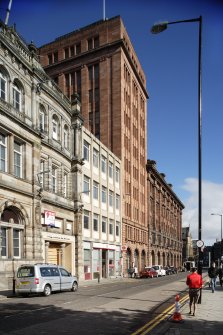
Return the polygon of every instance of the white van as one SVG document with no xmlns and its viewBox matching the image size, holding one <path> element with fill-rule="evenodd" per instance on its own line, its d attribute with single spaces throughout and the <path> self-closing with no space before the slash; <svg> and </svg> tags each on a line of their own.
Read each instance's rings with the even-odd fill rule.
<svg viewBox="0 0 223 335">
<path fill-rule="evenodd" d="M 54 264 L 39 263 L 39 264 L 30 265 L 30 264 L 23 265 L 18 268 L 16 277 L 15 290 L 16 294 L 27 295 L 31 293 L 42 293 L 46 296 L 48 296 L 54 291 L 61 291 L 66 290 L 77 291 L 78 287 L 77 277 L 70 275 L 72 274 L 62 267 Z"/>
<path fill-rule="evenodd" d="M 157 272 L 158 276 L 166 276 L 166 271 L 163 267 L 162 265 L 154 265 L 151 267 L 153 267 L 156 272 Z"/>
</svg>

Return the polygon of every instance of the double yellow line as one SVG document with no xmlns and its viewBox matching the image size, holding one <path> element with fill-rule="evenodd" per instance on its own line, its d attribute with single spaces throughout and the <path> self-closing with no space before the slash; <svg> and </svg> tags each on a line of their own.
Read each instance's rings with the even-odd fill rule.
<svg viewBox="0 0 223 335">
<path fill-rule="evenodd" d="M 140 328 L 135 332 L 130 335 L 145 335 L 147 334 L 162 321 L 169 315 L 172 314 L 175 308 L 175 304 L 173 304 L 162 312 L 163 313 L 158 315 L 153 319 L 151 320 L 142 327 Z M 187 294 L 186 296 L 185 296 L 179 301 L 181 305 L 182 304 L 185 303 L 189 298 Z"/>
</svg>

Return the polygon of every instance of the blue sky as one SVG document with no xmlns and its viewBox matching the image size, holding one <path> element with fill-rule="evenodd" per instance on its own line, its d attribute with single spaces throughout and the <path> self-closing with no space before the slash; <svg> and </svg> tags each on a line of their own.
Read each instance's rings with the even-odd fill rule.
<svg viewBox="0 0 223 335">
<path fill-rule="evenodd" d="M 197 212 L 198 140 L 198 33 L 199 23 L 189 23 L 170 25 L 168 29 L 161 34 L 153 36 L 150 32 L 151 26 L 155 23 L 163 21 L 172 21 L 203 17 L 202 70 L 202 197 L 202 237 L 206 245 L 211 244 L 220 238 L 220 217 L 209 215 L 213 213 L 223 214 L 223 155 L 222 151 L 223 135 L 223 8 L 223 1 L 216 0 L 105 0 L 105 17 L 110 18 L 117 15 L 121 16 L 147 78 L 147 88 L 150 97 L 148 101 L 148 158 L 156 160 L 159 172 L 165 173 L 167 182 L 173 184 L 173 190 L 185 205 L 183 220 L 183 226 L 190 225 L 193 239 L 198 237 Z M 28 43 L 32 40 L 38 46 L 49 42 L 59 36 L 90 24 L 103 18 L 103 0 L 13 0 L 9 21 L 9 25 L 16 24 L 16 29 L 25 39 Z M 0 17 L 4 22 L 8 1 L 4 0 L 0 2 Z"/>
</svg>

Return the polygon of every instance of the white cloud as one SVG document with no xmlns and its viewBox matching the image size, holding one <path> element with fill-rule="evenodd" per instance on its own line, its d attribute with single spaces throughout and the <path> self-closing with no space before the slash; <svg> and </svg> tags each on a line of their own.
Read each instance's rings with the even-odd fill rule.
<svg viewBox="0 0 223 335">
<path fill-rule="evenodd" d="M 220 240 L 221 236 L 221 217 L 216 215 L 217 216 L 212 216 L 211 213 L 223 214 L 223 184 L 217 184 L 209 181 L 203 180 L 202 183 L 202 239 L 205 243 L 205 245 L 213 245 L 216 240 Z M 190 194 L 188 198 L 183 201 L 185 208 L 183 212 L 183 227 L 190 226 L 190 230 L 192 234 L 192 239 L 198 239 L 198 180 L 194 178 L 186 178 L 182 187 L 182 188 Z"/>
</svg>

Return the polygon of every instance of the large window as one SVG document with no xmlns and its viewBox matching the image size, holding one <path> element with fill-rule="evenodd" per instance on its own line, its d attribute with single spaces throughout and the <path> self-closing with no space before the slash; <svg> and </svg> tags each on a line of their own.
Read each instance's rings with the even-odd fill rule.
<svg viewBox="0 0 223 335">
<path fill-rule="evenodd" d="M 13 85 L 13 107 L 19 111 L 21 111 L 21 90 L 17 84 L 15 82 Z"/>
<path fill-rule="evenodd" d="M 59 122 L 58 118 L 54 115 L 52 120 L 53 132 L 53 139 L 55 140 L 59 140 Z"/>
<path fill-rule="evenodd" d="M 15 141 L 14 144 L 14 175 L 21 178 L 22 176 L 22 145 L 19 143 Z"/>
<path fill-rule="evenodd" d="M 88 142 L 84 140 L 83 155 L 84 161 L 85 159 L 88 163 L 90 160 L 90 153 L 89 155 L 90 149 L 90 144 Z"/>
<path fill-rule="evenodd" d="M 107 161 L 106 157 L 102 155 L 101 158 L 101 169 L 102 173 L 105 173 L 106 175 L 106 169 Z"/>
<path fill-rule="evenodd" d="M 107 231 L 107 218 L 106 217 L 102 217 L 102 233 L 106 233 Z"/>
<path fill-rule="evenodd" d="M 109 161 L 109 178 L 113 179 L 113 163 Z"/>
<path fill-rule="evenodd" d="M 115 177 L 116 183 L 118 183 L 119 185 L 120 179 L 120 170 L 117 166 L 116 168 Z"/>
<path fill-rule="evenodd" d="M 57 168 L 56 166 L 52 166 L 52 191 L 53 193 L 57 193 L 57 186 L 58 188 L 57 183 Z"/>
<path fill-rule="evenodd" d="M 102 187 L 102 200 L 101 198 L 102 203 L 106 204 L 107 202 L 107 188 L 103 186 Z"/>
<path fill-rule="evenodd" d="M 97 168 L 99 167 L 99 154 L 98 149 L 97 151 L 94 147 L 93 152 L 93 166 Z"/>
<path fill-rule="evenodd" d="M 94 231 L 98 231 L 99 225 L 99 215 L 98 214 L 94 214 L 93 225 L 93 227 Z"/>
<path fill-rule="evenodd" d="M 113 207 L 113 200 L 114 194 L 110 189 L 109 194 L 109 207 Z"/>
<path fill-rule="evenodd" d="M 100 199 L 99 198 L 99 184 L 98 183 L 94 181 L 93 184 L 93 198 L 96 200 Z"/>
<path fill-rule="evenodd" d="M 86 210 L 84 212 L 84 229 L 89 229 L 90 227 L 90 212 Z"/>
<path fill-rule="evenodd" d="M 13 229 L 13 256 L 19 258 L 20 256 L 20 231 L 17 229 Z"/>
<path fill-rule="evenodd" d="M 69 137 L 68 128 L 65 124 L 64 129 L 64 141 L 63 145 L 64 143 L 64 148 L 68 149 L 68 145 L 69 141 L 68 142 Z"/>
<path fill-rule="evenodd" d="M 1 229 L 1 246 L 2 250 L 1 251 L 1 255 L 3 258 L 7 258 L 8 256 L 7 244 L 8 236 L 8 229 L 3 227 Z"/>
<path fill-rule="evenodd" d="M 4 100 L 6 100 L 7 94 L 7 80 L 3 73 L 1 71 L 0 73 L 0 98 Z"/>
<path fill-rule="evenodd" d="M 90 192 L 90 178 L 84 175 L 83 188 L 83 193 L 86 194 Z"/>
<path fill-rule="evenodd" d="M 113 235 L 114 231 L 114 222 L 111 218 L 109 221 L 109 234 L 112 235 Z"/>
<path fill-rule="evenodd" d="M 7 172 L 7 137 L 4 135 L 0 133 L 0 170 L 6 172 Z"/>
</svg>

